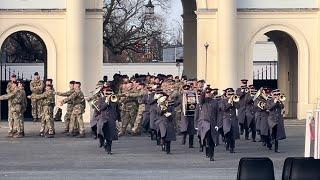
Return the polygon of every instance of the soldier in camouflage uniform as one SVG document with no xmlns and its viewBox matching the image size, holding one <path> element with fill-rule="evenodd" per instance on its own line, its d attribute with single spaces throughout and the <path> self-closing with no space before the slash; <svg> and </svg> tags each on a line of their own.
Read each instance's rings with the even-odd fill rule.
<svg viewBox="0 0 320 180">
<path fill-rule="evenodd" d="M 53 110 L 53 105 L 55 101 L 55 94 L 53 90 L 53 86 L 51 84 L 47 84 L 49 85 L 46 85 L 45 92 L 41 94 L 32 94 L 31 96 L 27 96 L 30 98 L 36 100 L 41 100 L 42 108 L 41 122 L 40 135 L 42 137 L 46 136 L 44 137 L 50 138 L 54 137 L 54 129 Z"/>
<path fill-rule="evenodd" d="M 22 105 L 21 112 L 22 118 L 20 118 L 16 125 L 16 126 L 18 130 L 19 133 L 20 131 L 20 136 L 24 137 L 25 136 L 24 131 L 24 122 L 23 115 L 25 112 L 27 108 L 27 99 L 26 94 L 24 88 L 23 80 L 19 80 L 17 81 L 18 83 L 18 87 L 19 93 L 23 101 L 22 100 Z"/>
<path fill-rule="evenodd" d="M 85 111 L 86 103 L 85 101 L 83 92 L 81 90 L 81 83 L 79 82 L 75 82 L 74 87 L 74 93 L 69 96 L 62 101 L 61 104 L 62 105 L 71 101 L 72 103 L 73 101 L 73 109 L 71 114 L 70 121 L 69 134 L 73 136 L 77 135 L 76 134 L 74 131 L 74 126 L 76 122 L 78 122 L 80 131 L 79 138 L 84 138 L 85 136 L 85 129 L 83 119 L 83 114 Z"/>
<path fill-rule="evenodd" d="M 44 84 L 43 81 L 40 80 L 40 77 L 38 72 L 35 72 L 34 75 L 34 80 L 30 82 L 30 89 L 32 93 L 32 95 L 37 95 L 42 94 L 44 88 Z M 39 118 L 41 118 L 41 100 L 31 99 L 32 113 L 33 119 L 35 122 L 38 121 Z"/>
<path fill-rule="evenodd" d="M 68 102 L 67 103 L 67 111 L 64 117 L 64 125 L 65 123 L 64 133 L 69 133 L 70 121 L 71 116 L 73 108 L 73 103 L 74 102 L 70 101 Z M 56 95 L 65 97 L 69 97 L 70 95 L 74 93 L 74 85 L 75 81 L 70 81 L 69 84 L 69 89 L 70 87 L 69 91 L 65 92 L 56 92 Z"/>
<path fill-rule="evenodd" d="M 134 124 L 134 127 L 132 129 L 132 133 L 135 135 L 141 134 L 141 128 L 143 112 L 145 111 L 145 105 L 142 101 L 143 96 L 147 93 L 146 89 L 145 88 L 145 84 L 141 83 L 140 83 L 137 88 L 134 94 L 131 94 L 131 96 L 133 96 L 137 97 L 138 105 L 138 109 Z"/>
<path fill-rule="evenodd" d="M 16 130 L 16 128 L 14 126 L 14 121 L 11 109 L 11 103 L 12 105 L 11 101 L 13 100 L 9 99 L 8 100 L 8 120 L 9 128 L 8 137 L 12 137 Z M 13 89 L 14 91 L 12 84 L 17 81 L 16 76 L 14 73 L 12 76 L 11 74 L 10 82 L 7 84 L 6 93 L 9 94 L 13 93 Z"/>
<path fill-rule="evenodd" d="M 0 101 L 3 100 L 10 100 L 11 102 L 9 111 L 11 111 L 11 116 L 13 120 L 14 121 L 10 122 L 9 127 L 10 128 L 8 136 L 12 137 L 19 138 L 23 137 L 22 130 L 19 125 L 16 127 L 17 133 L 15 134 L 9 133 L 15 131 L 14 126 L 14 124 L 19 124 L 17 123 L 23 121 L 23 115 L 22 110 L 23 112 L 23 107 L 24 99 L 22 91 L 19 90 L 17 82 L 12 82 L 11 84 L 11 88 L 12 92 L 4 95 L 0 96 Z"/>
<path fill-rule="evenodd" d="M 124 84 L 126 85 L 122 87 L 122 92 L 125 92 L 125 97 L 121 97 L 120 102 L 122 104 L 121 107 L 121 115 L 122 125 L 121 129 L 119 133 L 120 136 L 126 134 L 127 128 L 130 122 L 131 124 L 134 119 L 135 121 L 138 105 L 137 100 L 135 97 L 131 97 L 131 94 L 133 94 L 132 83 L 128 82 L 130 83 Z"/>
</svg>

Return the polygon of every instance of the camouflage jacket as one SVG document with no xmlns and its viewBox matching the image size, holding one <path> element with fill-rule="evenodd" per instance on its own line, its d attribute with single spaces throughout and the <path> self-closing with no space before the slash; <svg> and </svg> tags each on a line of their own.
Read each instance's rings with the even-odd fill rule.
<svg viewBox="0 0 320 180">
<path fill-rule="evenodd" d="M 26 94 L 24 89 L 20 89 L 19 91 L 18 89 L 18 93 L 19 95 L 17 96 L 21 96 L 22 100 L 22 112 L 24 113 L 26 111 L 27 107 L 27 99 Z"/>
<path fill-rule="evenodd" d="M 34 80 L 30 82 L 30 89 L 33 95 L 34 94 L 41 94 L 43 92 L 44 84 L 41 80 Z"/>
<path fill-rule="evenodd" d="M 17 90 L 10 93 L 0 96 L 0 100 L 10 100 L 11 102 L 11 104 L 9 108 L 9 111 L 17 112 L 18 113 L 22 113 L 25 100 L 25 98 L 27 97 L 23 96 L 23 91 L 19 90 Z"/>
<path fill-rule="evenodd" d="M 56 95 L 60 96 L 67 97 L 74 93 L 75 91 L 72 89 L 68 90 L 70 91 L 64 92 L 56 92 Z M 68 101 L 70 102 L 67 102 L 67 111 L 72 111 L 73 106 L 73 102 L 72 101 Z"/>
<path fill-rule="evenodd" d="M 39 94 L 32 94 L 31 97 L 32 99 L 41 100 L 42 100 L 42 106 L 49 106 L 54 107 L 55 102 L 55 98 L 54 91 L 52 90 L 48 91 L 43 92 L 45 93 Z"/>
<path fill-rule="evenodd" d="M 80 90 L 76 91 L 75 89 L 74 93 L 73 93 L 62 101 L 63 104 L 67 103 L 71 101 L 73 104 L 73 112 L 76 114 L 83 114 L 85 112 L 86 104 L 84 97 L 84 95 L 82 91 Z"/>
</svg>

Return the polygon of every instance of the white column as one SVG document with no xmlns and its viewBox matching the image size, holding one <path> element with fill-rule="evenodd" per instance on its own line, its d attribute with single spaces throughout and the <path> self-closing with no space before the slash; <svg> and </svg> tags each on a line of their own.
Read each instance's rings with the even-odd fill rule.
<svg viewBox="0 0 320 180">
<path fill-rule="evenodd" d="M 84 45 L 84 41 L 85 31 L 84 27 L 85 15 L 85 5 L 84 0 L 67 0 L 67 41 L 66 39 L 67 47 L 67 81 L 74 80 L 79 81 L 84 84 L 85 74 L 85 60 L 84 56 L 85 52 Z M 55 27 L 58 28 L 60 27 Z"/>
<path fill-rule="evenodd" d="M 184 29 L 184 39 L 183 37 L 184 45 L 184 75 L 187 75 L 188 78 L 196 78 L 197 76 L 197 22 L 196 15 L 194 14 L 184 14 L 186 15 L 182 15 L 183 19 Z"/>
<path fill-rule="evenodd" d="M 218 32 L 219 40 L 218 44 L 219 48 L 219 73 L 220 79 L 219 88 L 222 89 L 230 87 L 235 89 L 238 85 L 237 80 L 237 72 L 240 68 L 237 68 L 236 47 L 237 43 L 236 32 L 236 4 L 235 0 L 219 0 L 218 9 Z"/>
</svg>

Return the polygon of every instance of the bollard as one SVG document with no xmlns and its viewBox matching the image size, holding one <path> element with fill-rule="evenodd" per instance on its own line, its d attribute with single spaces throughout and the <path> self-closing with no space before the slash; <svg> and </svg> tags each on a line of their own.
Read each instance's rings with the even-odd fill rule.
<svg viewBox="0 0 320 180">
<path fill-rule="evenodd" d="M 315 139 L 314 143 L 315 141 L 314 150 L 314 158 L 316 159 L 320 159 L 320 128 L 319 130 L 320 126 L 320 109 L 317 109 L 315 112 Z"/>
<path fill-rule="evenodd" d="M 307 113 L 306 120 L 306 125 L 305 129 L 306 127 L 305 144 L 305 150 L 304 157 L 311 157 L 311 144 L 312 140 L 311 135 L 312 137 L 311 133 L 312 134 L 310 126 L 312 122 L 313 118 L 313 113 L 312 111 L 308 111 Z"/>
</svg>

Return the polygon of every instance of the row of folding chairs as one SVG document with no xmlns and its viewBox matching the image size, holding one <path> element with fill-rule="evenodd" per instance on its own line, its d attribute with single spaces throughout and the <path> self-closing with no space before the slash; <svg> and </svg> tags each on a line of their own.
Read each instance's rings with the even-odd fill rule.
<svg viewBox="0 0 320 180">
<path fill-rule="evenodd" d="M 297 157 L 290 157 L 285 160 L 283 167 L 282 176 L 282 180 L 320 180 L 320 159 L 309 158 Z M 269 158 L 242 158 L 239 163 L 238 169 L 237 180 L 275 180 L 273 161 Z"/>
</svg>

